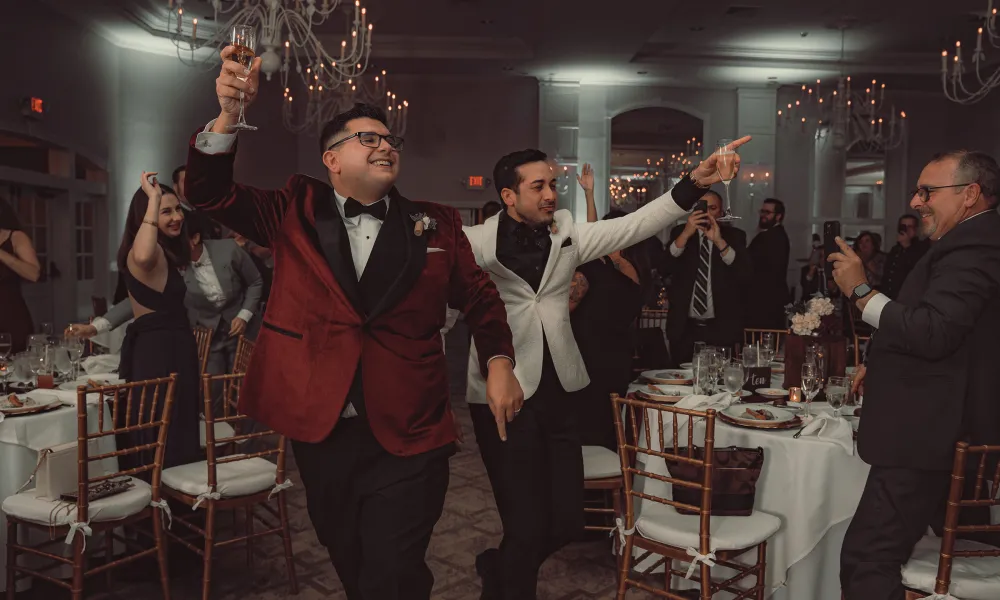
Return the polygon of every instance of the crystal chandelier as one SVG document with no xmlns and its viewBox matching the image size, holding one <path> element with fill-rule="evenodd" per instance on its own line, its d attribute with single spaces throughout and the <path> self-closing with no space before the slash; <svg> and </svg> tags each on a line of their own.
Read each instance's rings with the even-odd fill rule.
<svg viewBox="0 0 1000 600">
<path fill-rule="evenodd" d="M 203 59 L 195 58 L 199 50 L 210 49 L 221 50 L 230 43 L 230 35 L 234 25 L 248 25 L 258 31 L 257 53 L 261 59 L 261 71 L 268 82 L 279 73 L 284 94 L 283 122 L 286 128 L 298 134 L 308 130 L 318 131 L 329 118 L 358 101 L 382 107 L 390 118 L 390 129 L 402 136 L 408 104 L 399 100 L 386 86 L 385 70 L 370 83 L 365 76 L 370 66 L 373 25 L 367 22 L 367 9 L 361 7 L 360 0 L 355 0 L 352 20 L 349 0 L 210 0 L 214 27 L 202 26 L 202 31 L 209 29 L 206 36 L 198 37 L 198 19 L 184 12 L 184 0 L 168 0 L 167 30 L 181 62 L 190 66 L 202 66 L 210 70 L 218 67 L 217 53 L 211 53 Z M 347 26 L 337 55 L 331 54 L 319 40 L 316 30 L 339 13 L 344 14 Z M 295 72 L 306 101 L 297 119 L 293 107 Z"/>
<path fill-rule="evenodd" d="M 972 104 L 981 100 L 994 88 L 1000 85 L 1000 68 L 989 74 L 984 74 L 980 69 L 985 66 L 986 58 L 983 49 L 983 39 L 984 27 L 978 27 L 976 46 L 971 59 L 975 73 L 975 81 L 970 82 L 970 87 L 966 87 L 965 76 L 966 69 L 962 59 L 961 41 L 956 41 L 954 54 L 951 60 L 952 66 L 949 74 L 949 55 L 947 49 L 941 52 L 941 71 L 942 87 L 945 95 L 949 100 L 961 104 Z M 990 44 L 995 48 L 1000 48 L 1000 34 L 996 27 L 997 9 L 993 8 L 994 0 L 989 0 L 984 19 L 985 28 Z"/>
<path fill-rule="evenodd" d="M 832 135 L 834 147 L 838 149 L 852 149 L 865 152 L 883 152 L 899 147 L 906 138 L 906 113 L 885 102 L 886 85 L 873 78 L 862 94 L 860 87 L 852 85 L 852 78 L 846 75 L 842 72 L 835 87 L 827 89 L 822 86 L 822 81 L 817 78 L 815 86 L 802 84 L 799 98 L 777 111 L 778 126 L 821 139 Z M 846 25 L 841 25 L 842 40 L 841 63 L 844 64 Z"/>
<path fill-rule="evenodd" d="M 612 204 L 619 208 L 634 204 L 639 207 L 649 200 L 648 195 L 656 189 L 666 191 L 678 180 L 686 175 L 693 166 L 700 162 L 701 143 L 695 137 L 684 141 L 685 151 L 673 154 L 668 159 L 665 155 L 654 162 L 650 157 L 646 159 L 646 168 L 643 172 L 621 173 L 609 178 L 609 195 Z"/>
</svg>

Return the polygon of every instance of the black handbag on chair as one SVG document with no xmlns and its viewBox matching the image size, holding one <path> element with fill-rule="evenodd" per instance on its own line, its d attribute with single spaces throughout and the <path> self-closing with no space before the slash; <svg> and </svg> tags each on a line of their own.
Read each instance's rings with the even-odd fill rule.
<svg viewBox="0 0 1000 600">
<path fill-rule="evenodd" d="M 726 448 L 714 448 L 711 516 L 748 516 L 752 514 L 755 498 L 756 486 L 764 461 L 763 448 L 741 448 L 733 446 Z M 668 462 L 668 468 L 672 477 L 685 481 L 701 484 L 703 480 L 703 468 L 696 465 Z M 673 501 L 696 506 L 701 504 L 701 491 L 680 486 L 673 486 Z M 693 459 L 704 460 L 704 448 L 695 446 Z M 688 457 L 688 447 L 681 447 L 677 456 Z M 693 511 L 677 509 L 679 513 L 687 515 L 699 514 Z"/>
</svg>

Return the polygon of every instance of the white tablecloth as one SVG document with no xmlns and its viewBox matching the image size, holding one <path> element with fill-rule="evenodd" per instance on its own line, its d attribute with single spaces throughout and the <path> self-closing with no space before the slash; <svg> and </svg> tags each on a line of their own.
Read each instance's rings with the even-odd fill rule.
<svg viewBox="0 0 1000 600">
<path fill-rule="evenodd" d="M 756 493 L 755 509 L 780 517 L 783 525 L 768 543 L 766 580 L 770 595 L 781 599 L 840 600 L 840 589 L 836 574 L 839 569 L 839 551 L 847 523 L 854 516 L 870 467 L 855 455 L 850 457 L 843 448 L 831 442 L 807 437 L 793 438 L 796 430 L 766 431 L 732 426 L 717 420 L 715 446 L 719 448 L 731 446 L 763 448 L 765 458 Z M 670 498 L 669 484 L 642 478 L 643 491 Z M 667 476 L 665 461 L 657 459 L 646 469 Z M 704 426 L 696 425 L 696 440 L 703 440 Z M 813 406 L 814 412 L 831 410 L 824 403 Z M 669 420 L 664 417 L 665 438 L 670 438 Z M 819 575 L 832 568 L 833 576 Z M 636 510 L 641 513 L 641 502 Z"/>
<path fill-rule="evenodd" d="M 74 441 L 77 437 L 77 407 L 68 406 L 44 413 L 7 418 L 0 423 L 0 500 L 15 493 L 28 479 L 36 467 L 39 450 L 49 447 Z M 0 592 L 6 588 L 6 520 L 0 517 Z M 88 409 L 88 422 L 91 433 L 97 431 L 97 405 L 90 405 Z M 115 448 L 114 436 L 102 438 L 99 448 L 101 453 L 113 452 Z M 105 429 L 111 429 L 110 411 L 105 407 Z M 30 541 L 34 542 L 44 539 L 48 535 L 33 533 Z M 113 458 L 106 463 L 105 468 L 118 469 Z M 25 579 L 18 584 L 18 590 L 26 589 L 29 585 Z"/>
</svg>

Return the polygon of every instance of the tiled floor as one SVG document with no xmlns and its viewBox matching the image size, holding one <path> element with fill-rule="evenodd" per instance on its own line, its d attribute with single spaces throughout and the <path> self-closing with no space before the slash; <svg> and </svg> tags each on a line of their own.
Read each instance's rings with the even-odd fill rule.
<svg viewBox="0 0 1000 600">
<path fill-rule="evenodd" d="M 428 553 L 428 562 L 435 575 L 434 598 L 438 600 L 477 600 L 481 586 L 473 566 L 476 553 L 496 544 L 500 536 L 500 525 L 487 478 L 476 447 L 468 412 L 462 397 L 467 354 L 465 330 L 457 329 L 449 337 L 448 346 L 453 387 L 453 400 L 465 433 L 466 443 L 451 461 L 451 482 L 443 516 L 437 525 Z M 573 544 L 546 561 L 540 575 L 539 600 L 611 599 L 615 597 L 615 568 L 608 541 Z M 218 552 L 213 577 L 213 598 L 220 600 L 271 600 L 289 596 L 280 539 L 259 541 L 254 567 L 247 569 L 244 550 L 238 547 Z M 318 543 L 306 514 L 304 490 L 299 484 L 289 491 L 293 546 L 300 587 L 299 600 L 340 600 L 346 597 L 324 549 Z M 190 600 L 200 598 L 201 570 L 197 562 L 174 560 L 171 564 L 171 586 L 173 599 Z M 139 600 L 160 598 L 159 585 L 152 580 L 128 583 L 116 581 L 111 594 L 97 593 L 93 597 Z M 23 600 L 55 600 L 69 595 L 62 591 L 40 586 L 35 591 L 24 596 Z M 640 592 L 631 592 L 627 598 L 635 600 L 648 597 Z M 95 581 L 95 587 L 103 588 L 102 581 Z"/>
</svg>

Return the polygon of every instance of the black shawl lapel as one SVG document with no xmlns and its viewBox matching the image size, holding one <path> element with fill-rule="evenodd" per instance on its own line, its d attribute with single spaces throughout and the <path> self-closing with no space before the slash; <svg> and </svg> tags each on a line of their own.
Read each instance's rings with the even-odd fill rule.
<svg viewBox="0 0 1000 600">
<path fill-rule="evenodd" d="M 314 205 L 315 225 L 318 239 L 316 240 L 337 283 L 359 315 L 365 315 L 358 284 L 358 280 L 351 253 L 350 244 L 342 217 L 336 205 L 337 201 L 332 187 L 327 198 L 317 197 Z"/>
<path fill-rule="evenodd" d="M 419 278 L 426 264 L 427 236 L 433 235 L 433 231 L 427 230 L 420 237 L 414 234 L 414 222 L 411 216 L 418 213 L 417 207 L 394 188 L 389 193 L 390 200 L 387 217 L 379 236 L 381 242 L 382 234 L 387 232 L 389 221 L 395 219 L 402 229 L 406 258 L 405 263 L 386 292 L 367 317 L 369 322 L 383 314 L 398 303 L 410 290 Z M 379 264 L 371 259 L 366 267 L 366 273 L 373 268 L 379 269 Z M 375 247 L 370 258 L 378 260 Z M 396 240 L 384 240 L 398 243 Z"/>
</svg>

